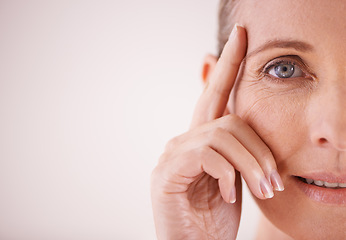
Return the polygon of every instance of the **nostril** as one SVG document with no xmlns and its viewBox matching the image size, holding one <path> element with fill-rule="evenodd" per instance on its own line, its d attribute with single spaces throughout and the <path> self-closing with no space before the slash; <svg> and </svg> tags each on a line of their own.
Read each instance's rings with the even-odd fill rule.
<svg viewBox="0 0 346 240">
<path fill-rule="evenodd" d="M 322 145 L 324 145 L 328 142 L 326 138 L 320 138 L 319 140 L 319 144 Z"/>
<path fill-rule="evenodd" d="M 319 146 L 324 147 L 331 146 L 337 150 L 340 151 L 346 151 L 346 141 L 342 141 L 332 142 L 328 140 L 325 138 L 319 138 L 317 143 L 318 143 Z"/>
</svg>

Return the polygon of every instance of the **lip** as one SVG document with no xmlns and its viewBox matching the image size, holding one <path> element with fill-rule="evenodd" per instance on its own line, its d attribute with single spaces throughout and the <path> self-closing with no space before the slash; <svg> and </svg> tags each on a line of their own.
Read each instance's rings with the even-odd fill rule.
<svg viewBox="0 0 346 240">
<path fill-rule="evenodd" d="M 312 174 L 299 176 L 294 176 L 295 182 L 300 190 L 308 197 L 313 201 L 325 204 L 342 205 L 346 205 L 346 188 L 341 188 L 337 189 L 321 187 L 311 184 L 306 183 L 300 180 L 298 177 L 317 180 L 322 181 L 334 183 L 336 182 L 341 183 L 346 183 L 346 177 L 342 176 L 336 176 L 331 174 L 325 173 L 316 174 Z"/>
<path fill-rule="evenodd" d="M 346 183 L 346 176 L 337 176 L 333 174 L 329 173 L 314 173 L 310 174 L 304 175 L 299 175 L 299 177 L 316 180 L 327 182 L 336 183 L 334 182 L 342 183 Z"/>
</svg>

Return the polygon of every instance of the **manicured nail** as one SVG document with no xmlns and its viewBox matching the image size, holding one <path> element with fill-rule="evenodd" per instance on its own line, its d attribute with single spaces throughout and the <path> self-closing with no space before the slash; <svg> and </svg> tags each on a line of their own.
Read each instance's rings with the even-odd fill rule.
<svg viewBox="0 0 346 240">
<path fill-rule="evenodd" d="M 236 188 L 237 187 L 233 186 L 230 193 L 230 203 L 232 203 L 232 204 L 236 202 Z"/>
<path fill-rule="evenodd" d="M 229 41 L 230 40 L 234 39 L 237 33 L 239 24 L 236 23 L 233 28 L 229 37 Z"/>
<path fill-rule="evenodd" d="M 270 176 L 270 178 L 272 185 L 276 191 L 282 191 L 284 190 L 284 186 L 281 178 L 279 174 L 276 170 L 273 170 Z"/>
<path fill-rule="evenodd" d="M 271 185 L 268 180 L 264 177 L 263 177 L 260 182 L 260 186 L 262 193 L 265 198 L 272 198 L 274 196 L 273 189 Z"/>
</svg>

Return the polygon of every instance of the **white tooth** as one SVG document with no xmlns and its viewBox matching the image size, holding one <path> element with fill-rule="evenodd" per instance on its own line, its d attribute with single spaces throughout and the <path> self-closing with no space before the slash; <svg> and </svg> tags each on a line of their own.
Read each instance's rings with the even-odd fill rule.
<svg viewBox="0 0 346 240">
<path fill-rule="evenodd" d="M 309 184 L 313 183 L 315 181 L 312 179 L 306 179 L 306 182 Z"/>
<path fill-rule="evenodd" d="M 323 181 L 315 180 L 314 179 L 314 184 L 318 186 L 323 186 L 324 184 L 324 182 Z"/>
<path fill-rule="evenodd" d="M 338 183 L 334 183 L 324 182 L 324 184 L 326 187 L 333 188 L 338 187 Z"/>
<path fill-rule="evenodd" d="M 346 183 L 339 183 L 339 185 L 338 183 L 339 187 L 344 188 L 346 188 Z"/>
</svg>

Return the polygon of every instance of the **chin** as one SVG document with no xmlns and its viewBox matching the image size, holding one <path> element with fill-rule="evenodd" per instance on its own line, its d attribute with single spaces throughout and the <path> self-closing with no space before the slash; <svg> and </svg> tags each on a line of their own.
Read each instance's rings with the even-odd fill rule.
<svg viewBox="0 0 346 240">
<path fill-rule="evenodd" d="M 336 186 L 336 183 L 341 182 L 345 179 L 337 178 L 331 174 L 311 174 L 307 176 L 293 175 L 288 176 L 284 179 L 285 189 L 283 192 L 275 192 L 275 196 L 271 199 L 265 200 L 260 200 L 254 197 L 262 212 L 272 224 L 292 238 L 298 240 L 310 239 L 319 240 L 331 239 L 336 240 L 346 240 L 346 190 L 342 186 Z M 321 184 L 322 179 L 329 187 Z M 316 184 L 310 180 L 317 178 Z"/>
</svg>

